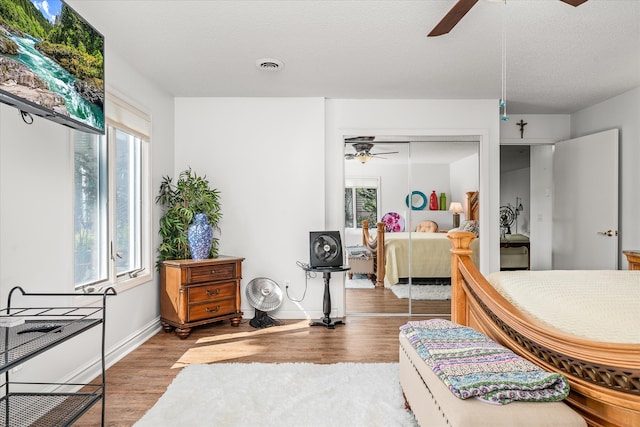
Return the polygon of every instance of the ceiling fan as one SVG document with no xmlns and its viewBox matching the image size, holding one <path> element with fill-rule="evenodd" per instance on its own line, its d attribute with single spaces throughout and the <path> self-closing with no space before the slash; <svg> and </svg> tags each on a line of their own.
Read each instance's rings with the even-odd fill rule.
<svg viewBox="0 0 640 427">
<path fill-rule="evenodd" d="M 459 0 L 442 19 L 432 30 L 428 35 L 430 37 L 439 36 L 450 32 L 473 6 L 479 1 L 477 0 Z M 559 0 L 565 3 L 577 7 L 588 0 Z"/>
<path fill-rule="evenodd" d="M 375 145 L 371 142 L 357 142 L 352 144 L 353 148 L 354 146 L 355 153 L 351 153 L 345 154 L 345 159 L 349 160 L 354 159 L 358 160 L 362 164 L 366 163 L 374 157 L 385 158 L 380 155 L 395 154 L 399 152 L 390 152 L 372 153 L 371 150 Z"/>
</svg>

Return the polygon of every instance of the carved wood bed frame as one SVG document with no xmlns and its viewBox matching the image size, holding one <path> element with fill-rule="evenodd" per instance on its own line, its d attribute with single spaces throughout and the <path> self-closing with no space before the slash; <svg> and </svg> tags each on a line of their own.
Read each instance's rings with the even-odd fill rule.
<svg viewBox="0 0 640 427">
<path fill-rule="evenodd" d="M 362 224 L 363 228 L 362 243 L 366 247 L 371 251 L 374 257 L 374 269 L 376 276 L 376 287 L 384 287 L 385 265 L 385 252 L 384 248 L 385 238 L 385 223 L 379 221 L 376 225 L 377 233 L 372 237 L 369 230 L 369 221 L 364 220 Z M 466 219 L 471 220 L 479 220 L 479 191 L 466 192 L 467 198 L 467 206 Z"/>
<path fill-rule="evenodd" d="M 449 235 L 452 245 L 452 292 L 451 321 L 470 326 L 484 333 L 493 339 L 546 370 L 563 373 L 570 382 L 571 392 L 565 402 L 582 415 L 590 426 L 640 426 L 640 344 L 616 344 L 591 341 L 562 333 L 524 314 L 498 293 L 487 281 L 472 261 L 470 245 L 476 235 L 466 232 L 456 232 Z"/>
</svg>

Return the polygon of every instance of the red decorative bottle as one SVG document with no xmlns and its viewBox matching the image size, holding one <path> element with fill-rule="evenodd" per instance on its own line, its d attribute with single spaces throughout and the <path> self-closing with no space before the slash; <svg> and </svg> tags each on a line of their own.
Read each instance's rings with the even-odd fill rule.
<svg viewBox="0 0 640 427">
<path fill-rule="evenodd" d="M 438 198 L 435 190 L 433 190 L 430 196 L 429 209 L 432 210 L 439 210 L 439 207 Z"/>
</svg>

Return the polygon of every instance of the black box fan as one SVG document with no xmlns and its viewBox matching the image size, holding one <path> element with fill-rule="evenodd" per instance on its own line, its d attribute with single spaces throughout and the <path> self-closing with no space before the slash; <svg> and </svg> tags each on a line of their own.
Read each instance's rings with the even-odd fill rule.
<svg viewBox="0 0 640 427">
<path fill-rule="evenodd" d="M 340 233 L 339 231 L 321 231 L 317 232 L 310 232 L 310 267 L 337 267 L 342 266 L 344 261 Z"/>
</svg>

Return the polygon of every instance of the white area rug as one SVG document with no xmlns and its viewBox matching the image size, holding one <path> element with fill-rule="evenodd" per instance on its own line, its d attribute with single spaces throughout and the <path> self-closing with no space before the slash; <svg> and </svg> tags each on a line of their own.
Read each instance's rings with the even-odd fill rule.
<svg viewBox="0 0 640 427">
<path fill-rule="evenodd" d="M 399 381 L 398 363 L 342 363 L 326 365 L 301 363 L 267 364 L 263 363 L 233 364 L 196 364 L 186 367 L 176 377 L 165 393 L 134 427 L 180 426 L 253 427 L 302 427 L 324 426 L 359 427 L 417 426 L 412 413 L 404 409 L 404 402 Z"/>
<path fill-rule="evenodd" d="M 451 298 L 451 285 L 411 285 L 411 298 L 417 300 L 447 300 Z M 391 287 L 391 289 L 398 298 L 409 298 L 409 285 L 405 284 L 398 284 Z"/>
<path fill-rule="evenodd" d="M 362 288 L 365 289 L 372 289 L 375 287 L 371 280 L 367 279 L 346 279 L 345 284 L 345 288 L 350 289 Z"/>
</svg>

